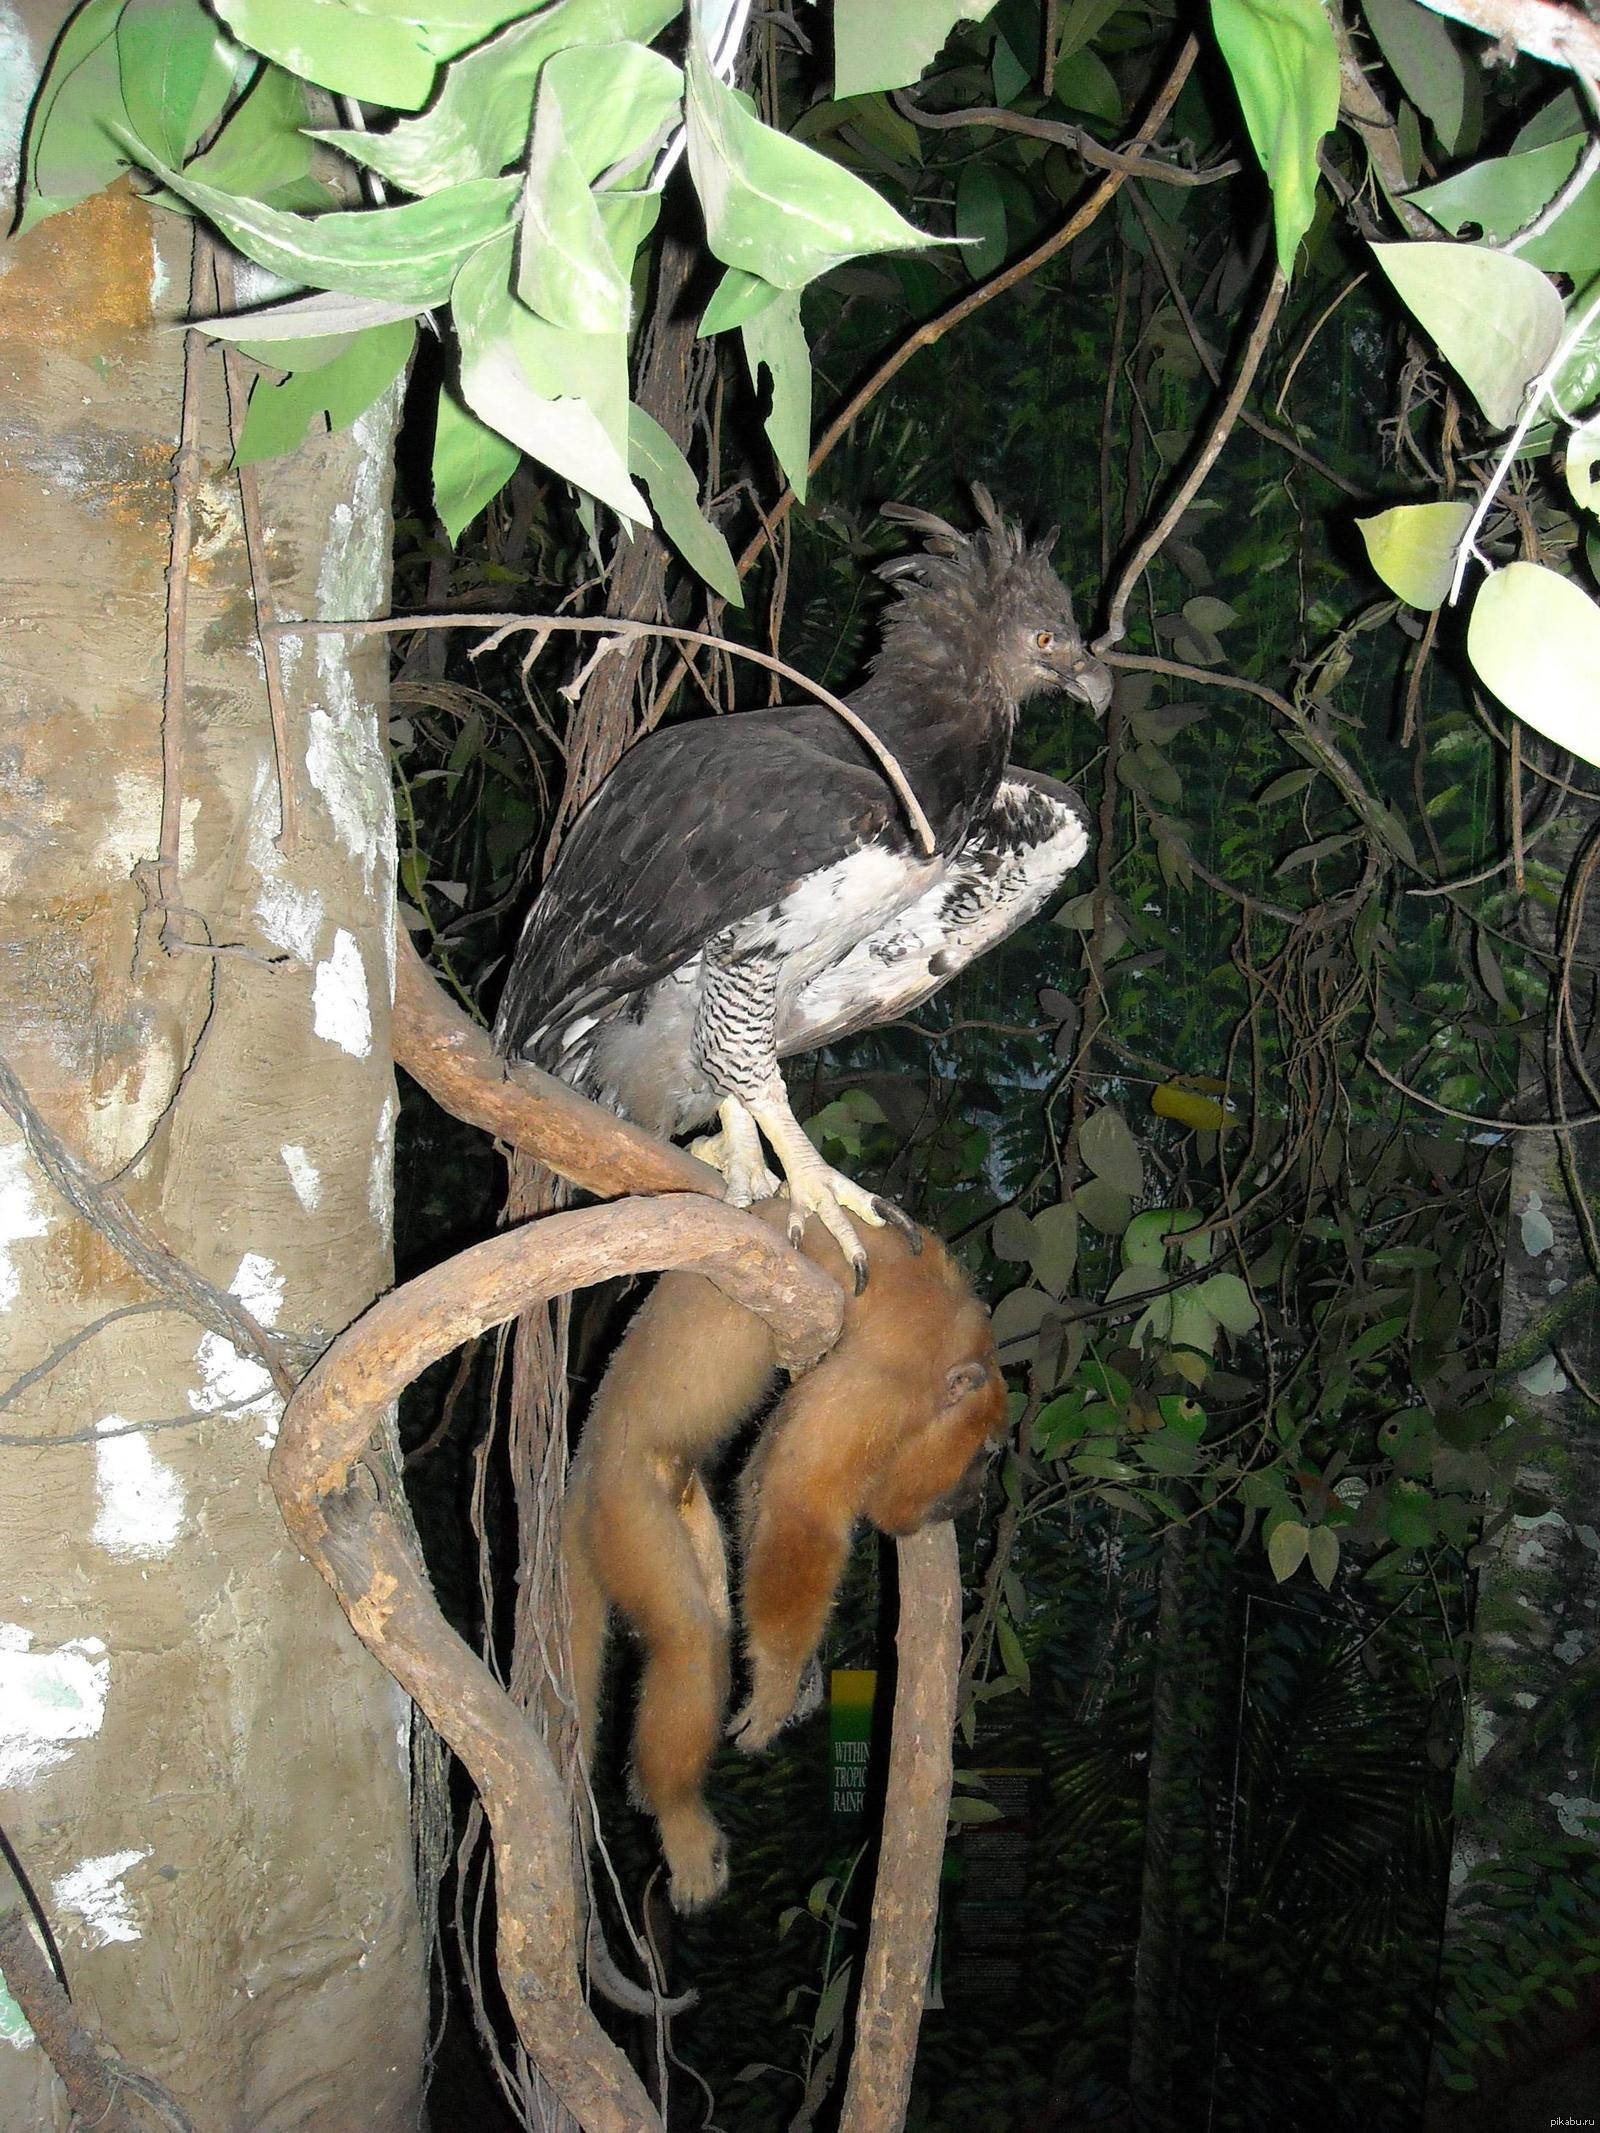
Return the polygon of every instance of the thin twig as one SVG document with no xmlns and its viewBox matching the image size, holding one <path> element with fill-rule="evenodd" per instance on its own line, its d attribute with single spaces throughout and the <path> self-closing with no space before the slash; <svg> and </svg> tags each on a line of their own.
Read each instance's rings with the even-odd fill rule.
<svg viewBox="0 0 1600 2133">
<path fill-rule="evenodd" d="M 1394 1075 L 1369 1050 L 1365 1060 L 1381 1078 L 1409 1099 L 1440 1115 L 1473 1125 L 1487 1132 L 1502 1133 L 1546 1133 L 1558 1136 L 1562 1131 L 1600 1124 L 1600 1110 L 1562 1121 L 1550 1120 L 1525 1121 L 1470 1113 L 1431 1098 Z"/>
<path fill-rule="evenodd" d="M 1214 353 L 1193 316 L 1160 233 L 1137 184 L 1128 188 L 1128 200 L 1141 224 L 1194 351 L 1214 388 L 1221 385 L 1221 370 Z M 1370 493 L 1340 474 L 1296 439 L 1280 431 L 1246 407 L 1238 417 L 1244 427 L 1300 461 L 1345 494 L 1364 502 Z"/>
<path fill-rule="evenodd" d="M 235 464 L 247 563 L 251 582 L 256 633 L 260 649 L 273 743 L 280 811 L 276 847 L 285 857 L 292 856 L 298 847 L 297 797 L 290 744 L 287 696 L 278 641 L 273 632 L 276 615 L 269 560 L 261 512 L 258 477 L 254 466 Z M 230 430 L 236 460 L 247 412 L 246 378 L 243 359 L 230 344 L 222 343 Z M 237 309 L 232 264 L 220 243 L 207 239 L 215 271 L 218 312 L 231 312 Z"/>
<path fill-rule="evenodd" d="M 919 127 L 934 130 L 984 127 L 1045 141 L 1072 151 L 1091 167 L 1187 188 L 1206 186 L 1238 174 L 1244 165 L 1234 156 L 1200 170 L 1187 169 L 1139 153 L 1107 147 L 1080 125 L 1034 117 L 1001 107 L 979 106 L 937 113 L 919 105 L 904 91 L 896 91 L 891 99 L 902 115 Z"/>
<path fill-rule="evenodd" d="M 287 1343 L 266 1331 L 236 1297 L 217 1287 L 171 1251 L 116 1190 L 93 1176 L 47 1124 L 8 1062 L 0 1058 L 0 1105 L 21 1128 L 31 1156 L 60 1194 L 168 1302 L 260 1361 L 285 1397 L 293 1392 L 296 1380 L 287 1363 Z"/>
<path fill-rule="evenodd" d="M 188 572 L 193 530 L 193 498 L 199 471 L 198 436 L 204 335 L 192 326 L 184 335 L 179 434 L 172 467 L 172 512 L 166 592 L 165 641 L 161 736 L 162 779 L 157 881 L 161 921 L 157 938 L 164 950 L 171 945 L 172 909 L 179 901 L 185 722 Z M 191 316 L 203 309 L 202 283 L 209 273 L 207 242 L 197 221 L 193 226 L 189 302 Z"/>
<path fill-rule="evenodd" d="M 742 657 L 800 686 L 846 723 L 876 760 L 904 808 L 918 842 L 928 855 L 937 847 L 931 826 L 897 759 L 857 711 L 819 683 L 775 656 L 702 631 L 623 618 L 501 614 L 479 615 L 417 615 L 359 620 L 320 618 L 279 621 L 272 625 L 275 630 L 298 634 L 338 632 L 354 636 L 432 629 L 478 629 L 492 632 L 472 656 L 491 652 L 509 635 L 520 630 L 581 634 L 595 632 L 670 640 Z"/>
<path fill-rule="evenodd" d="M 1117 644 L 1125 633 L 1127 607 L 1135 587 L 1182 517 L 1227 442 L 1257 373 L 1288 286 L 1282 268 L 1275 265 L 1254 326 L 1242 355 L 1238 372 L 1208 437 L 1158 520 L 1142 540 L 1125 569 L 1109 608 L 1106 629 L 1095 649 L 1100 653 Z"/>
</svg>

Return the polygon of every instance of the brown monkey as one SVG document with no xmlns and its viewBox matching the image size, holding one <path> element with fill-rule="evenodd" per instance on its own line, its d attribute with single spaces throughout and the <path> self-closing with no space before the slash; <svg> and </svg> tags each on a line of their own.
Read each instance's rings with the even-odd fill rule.
<svg viewBox="0 0 1600 2133">
<path fill-rule="evenodd" d="M 632 1748 L 635 1794 L 658 1821 L 675 1907 L 687 1912 L 713 1901 L 727 1885 L 726 1842 L 702 1801 L 703 1783 L 721 1731 L 730 1680 L 731 1611 L 724 1539 L 701 1471 L 757 1406 L 776 1375 L 773 1341 L 764 1323 L 696 1274 L 667 1273 L 637 1315 L 596 1395 L 569 1482 L 562 1526 L 581 1752 L 591 1755 L 609 1612 L 619 1610 L 641 1638 L 644 1659 Z M 988 1316 L 940 1243 L 929 1236 L 919 1256 L 892 1230 L 866 1235 L 872 1277 L 860 1297 L 847 1297 L 844 1328 L 834 1349 L 784 1394 L 748 1462 L 741 1485 L 742 1612 L 751 1686 L 728 1731 L 745 1753 L 763 1749 L 791 1716 L 824 1631 L 858 1518 L 897 1536 L 953 1514 L 974 1498 L 986 1458 L 1002 1437 L 1007 1403 Z M 849 1290 L 848 1269 L 834 1242 L 815 1220 L 805 1235 L 804 1250 Z M 769 1201 L 755 1212 L 781 1228 L 787 1208 Z"/>
</svg>

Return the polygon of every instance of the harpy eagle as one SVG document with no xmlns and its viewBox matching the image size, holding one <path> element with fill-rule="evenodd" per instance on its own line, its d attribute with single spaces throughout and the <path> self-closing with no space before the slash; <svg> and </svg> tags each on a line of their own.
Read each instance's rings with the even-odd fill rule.
<svg viewBox="0 0 1600 2133">
<path fill-rule="evenodd" d="M 1084 646 L 1046 543 L 1031 546 L 977 491 L 984 529 L 969 538 L 921 511 L 887 509 L 927 536 L 927 550 L 882 566 L 895 587 L 869 677 L 849 701 L 897 759 L 930 822 L 936 849 L 924 854 L 880 765 L 844 722 L 823 705 L 740 712 L 669 727 L 636 742 L 579 816 L 528 915 L 503 993 L 494 1037 L 503 1054 L 532 1062 L 643 1126 L 670 1137 L 718 1118 L 719 1129 L 693 1147 L 726 1177 L 729 1199 L 744 1205 L 779 1189 L 762 1156 L 763 1134 L 784 1173 L 795 1234 L 815 1211 L 864 1281 L 866 1261 L 847 1217 L 879 1223 L 897 1212 L 822 1161 L 790 1109 L 778 1061 L 908 1012 L 1038 909 L 1087 849 L 1087 811 L 1067 786 L 1007 763 L 1018 705 L 1041 692 L 1065 692 L 1104 712 L 1112 678 Z"/>
</svg>

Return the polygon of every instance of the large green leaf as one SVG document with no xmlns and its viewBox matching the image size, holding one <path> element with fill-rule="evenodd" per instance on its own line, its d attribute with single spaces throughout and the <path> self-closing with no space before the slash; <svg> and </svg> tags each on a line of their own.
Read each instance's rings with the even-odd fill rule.
<svg viewBox="0 0 1600 2133">
<path fill-rule="evenodd" d="M 1103 1105 L 1084 1123 L 1079 1144 L 1082 1159 L 1093 1173 L 1124 1194 L 1136 1197 L 1143 1185 L 1143 1162 L 1133 1135 L 1121 1113 L 1111 1106 Z"/>
<path fill-rule="evenodd" d="M 432 464 L 434 505 L 452 543 L 456 543 L 465 529 L 507 484 L 521 457 L 520 449 L 478 418 L 445 389 L 439 395 Z"/>
<path fill-rule="evenodd" d="M 312 145 L 303 129 L 309 124 L 307 90 L 299 78 L 273 63 L 264 62 L 257 77 L 210 147 L 187 166 L 185 173 L 190 182 L 209 184 L 225 192 L 247 194 L 262 205 L 284 206 L 284 191 L 295 191 L 307 184 L 311 165 Z"/>
<path fill-rule="evenodd" d="M 1442 18 L 1418 0 L 1363 0 L 1362 11 L 1368 26 L 1408 98 L 1429 119 L 1447 152 L 1456 153 L 1467 115 L 1467 59 Z"/>
<path fill-rule="evenodd" d="M 535 88 L 542 69 L 554 54 L 575 46 L 633 41 L 644 45 L 680 12 L 673 0 L 558 0 L 450 64 L 433 105 L 422 118 L 403 119 L 383 134 L 333 128 L 318 135 L 410 194 L 425 195 L 473 178 L 493 177 L 521 159 L 529 137 Z"/>
<path fill-rule="evenodd" d="M 697 32 L 690 43 L 686 112 L 689 162 L 705 219 L 710 249 L 727 265 L 740 267 L 782 288 L 797 290 L 830 268 L 859 255 L 941 242 L 914 229 L 862 180 L 811 149 L 763 124 L 713 72 Z"/>
<path fill-rule="evenodd" d="M 659 524 L 687 562 L 718 593 L 736 607 L 744 605 L 737 572 L 724 536 L 703 517 L 694 472 L 667 432 L 642 409 L 634 405 L 629 416 L 629 470 L 644 481 Z"/>
<path fill-rule="evenodd" d="M 216 11 L 241 42 L 279 63 L 289 71 L 330 90 L 405 111 L 421 108 L 432 90 L 437 63 L 421 28 L 415 22 L 358 13 L 340 0 L 215 0 Z"/>
<path fill-rule="evenodd" d="M 766 309 L 782 292 L 759 277 L 730 267 L 724 274 L 704 311 L 698 330 L 698 337 L 705 337 L 744 323 Z"/>
<path fill-rule="evenodd" d="M 615 166 L 631 164 L 633 178 L 648 175 L 641 153 L 664 139 L 680 118 L 685 82 L 679 67 L 638 41 L 622 40 L 603 44 L 588 42 L 552 56 L 539 77 L 539 100 L 554 94 L 560 101 L 571 152 L 588 182 Z"/>
<path fill-rule="evenodd" d="M 232 90 L 236 66 L 244 57 L 197 0 L 126 0 L 116 30 L 123 103 L 134 132 L 168 161 L 179 165 L 220 115 Z"/>
<path fill-rule="evenodd" d="M 234 464 L 241 467 L 298 450 L 311 423 L 324 418 L 332 431 L 346 427 L 375 402 L 403 371 L 415 341 L 415 325 L 409 321 L 369 328 L 326 364 L 293 373 L 278 384 L 259 377 L 252 390 L 246 422 L 235 451 Z"/>
<path fill-rule="evenodd" d="M 544 464 L 634 522 L 649 522 L 648 506 L 627 473 L 626 343 L 623 336 L 565 334 L 541 321 L 516 299 L 511 290 L 512 234 L 508 232 L 483 245 L 460 269 L 451 298 L 461 349 L 461 391 L 468 405 L 484 422 Z"/>
<path fill-rule="evenodd" d="M 424 200 L 382 209 L 333 212 L 313 217 L 286 214 L 204 184 L 169 169 L 142 151 L 131 151 L 173 190 L 213 222 L 243 255 L 296 283 L 426 305 L 444 300 L 464 259 L 509 223 L 520 186 L 515 178 L 471 180 Z"/>
<path fill-rule="evenodd" d="M 1519 561 L 1491 574 L 1478 592 L 1468 628 L 1468 655 L 1481 679 L 1517 717 L 1566 750 L 1592 763 L 1600 763 L 1600 606 L 1572 580 L 1540 565 Z"/>
<path fill-rule="evenodd" d="M 1404 603 L 1425 611 L 1438 608 L 1450 590 L 1459 543 L 1472 514 L 1472 505 L 1448 501 L 1397 507 L 1357 522 L 1375 572 Z"/>
<path fill-rule="evenodd" d="M 554 325 L 586 332 L 623 331 L 629 323 L 631 284 L 613 257 L 600 213 L 578 159 L 568 147 L 568 130 L 559 98 L 549 79 L 556 63 L 552 61 L 541 84 L 529 156 L 518 251 L 518 293 L 522 301 Z"/>
<path fill-rule="evenodd" d="M 111 129 L 125 120 L 115 31 L 124 0 L 92 0 L 68 22 L 52 56 L 29 116 L 24 161 L 25 196 L 18 226 L 22 231 L 100 190 L 122 172 L 127 160 Z"/>
<path fill-rule="evenodd" d="M 1272 195 L 1278 264 L 1287 277 L 1292 271 L 1297 249 L 1314 216 L 1319 144 L 1337 122 L 1340 86 L 1338 58 L 1331 25 L 1318 0 L 1212 0 L 1212 24 L 1236 89 L 1253 146 L 1267 176 Z"/>
<path fill-rule="evenodd" d="M 880 89 L 900 88 L 916 81 L 945 42 L 957 21 L 981 19 L 988 14 L 995 0 L 836 0 L 833 16 L 836 96 L 845 98 Z"/>
<path fill-rule="evenodd" d="M 1586 142 L 1581 135 L 1513 154 L 1479 161 L 1447 179 L 1409 195 L 1410 200 L 1453 234 L 1472 224 L 1488 239 L 1504 241 L 1535 219 L 1571 176 Z M 1600 183 L 1592 178 L 1545 232 L 1520 247 L 1517 256 L 1538 267 L 1584 279 L 1600 270 Z"/>
<path fill-rule="evenodd" d="M 633 255 L 659 210 L 655 196 L 624 192 L 597 198 L 589 189 L 592 179 L 620 164 L 634 164 L 645 175 L 654 146 L 666 138 L 681 109 L 682 75 L 670 62 L 635 42 L 577 48 L 551 57 L 541 75 L 528 167 L 519 255 L 518 293 L 525 303 L 556 325 L 587 332 L 621 331 L 629 324 Z"/>
<path fill-rule="evenodd" d="M 1395 289 L 1475 396 L 1488 420 L 1497 427 L 1509 427 L 1518 417 L 1528 384 L 1544 367 L 1562 339 L 1563 309 L 1560 297 L 1544 274 L 1518 257 L 1475 246 L 1423 241 L 1373 245 L 1373 252 Z"/>
<path fill-rule="evenodd" d="M 392 304 L 380 298 L 347 296 L 339 292 L 320 292 L 266 307 L 197 321 L 213 338 L 232 341 L 255 360 L 276 367 L 313 368 L 308 348 L 327 348 L 329 357 L 339 352 L 356 333 L 416 316 L 418 305 Z"/>
<path fill-rule="evenodd" d="M 809 472 L 812 388 L 812 371 L 809 350 L 802 322 L 800 292 L 792 290 L 742 324 L 741 333 L 751 379 L 759 391 L 764 368 L 771 380 L 771 406 L 763 424 L 775 455 L 798 500 L 805 502 Z"/>
</svg>

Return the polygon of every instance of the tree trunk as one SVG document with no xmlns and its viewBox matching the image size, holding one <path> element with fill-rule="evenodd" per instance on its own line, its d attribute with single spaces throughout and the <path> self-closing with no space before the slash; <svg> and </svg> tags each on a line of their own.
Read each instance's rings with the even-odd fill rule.
<svg viewBox="0 0 1600 2133">
<path fill-rule="evenodd" d="M 218 355 L 204 355 L 186 600 L 187 685 L 166 729 L 181 727 L 181 822 L 163 951 L 155 862 L 162 832 L 165 581 L 173 516 L 191 224 L 138 201 L 124 183 L 10 246 L 0 289 L 0 543 L 8 592 L 0 779 L 0 928 L 9 976 L 0 1051 L 52 1134 L 202 1281 L 237 1300 L 300 1368 L 390 1280 L 392 831 L 383 734 L 384 650 L 330 636 L 283 642 L 298 845 L 280 852 L 278 788 Z M 167 2084 L 203 2133 L 416 2127 L 427 2000 L 409 1821 L 410 1705 L 361 1646 L 282 1526 L 264 1471 L 282 1399 L 259 1360 L 192 1315 L 192 1286 L 135 1269 L 94 1218 L 63 1198 L 10 1118 L 0 1118 L 0 1820 L 50 1921 L 79 2013 L 123 2059 Z M 370 616 L 386 602 L 394 393 L 349 433 L 314 442 L 261 480 L 267 556 L 280 613 Z M 0 1995 L 0 2133 L 66 2127 L 65 2097 L 43 2050 Z M 36 75 L 64 10 L 36 0 L 23 13 Z"/>
<path fill-rule="evenodd" d="M 1470 1690 L 1460 1771 L 1447 1939 L 1462 1930 L 1461 1907 L 1471 1899 L 1470 1869 L 1563 1834 L 1595 1842 L 1600 1823 L 1593 1764 L 1596 1707 L 1600 1704 L 1600 1447 L 1594 1390 L 1600 1383 L 1600 1313 L 1596 1304 L 1594 1224 L 1600 1215 L 1600 1131 L 1589 1125 L 1561 1137 L 1526 1131 L 1513 1137 L 1499 1353 L 1502 1392 L 1531 1433 L 1516 1477 L 1524 1505 L 1489 1538 L 1478 1577 L 1471 1641 Z M 1583 1116 L 1594 1111 L 1596 970 L 1600 954 L 1600 900 L 1592 886 L 1600 851 L 1595 810 L 1570 796 L 1544 855 L 1549 866 L 1568 868 L 1559 924 L 1530 896 L 1523 921 L 1534 945 L 1570 957 L 1570 1025 L 1563 1059 L 1554 998 L 1545 1043 L 1528 1045 L 1521 1077 L 1521 1116 L 1531 1119 Z M 1574 1071 L 1573 1050 L 1582 1057 L 1589 1087 Z M 1471 1928 L 1481 1934 L 1487 1923 L 1481 1903 Z M 1522 1958 L 1513 1948 L 1506 1960 L 1514 1972 Z"/>
<path fill-rule="evenodd" d="M 1141 2133 L 1168 2133 L 1174 2122 L 1173 2063 L 1177 2038 L 1176 1993 L 1180 1961 L 1181 1921 L 1174 1879 L 1174 1861 L 1184 1810 L 1187 1774 L 1192 1764 L 1194 1740 L 1186 1721 L 1187 1686 L 1194 1656 L 1186 1628 L 1189 1565 L 1194 1533 L 1187 1523 L 1173 1523 L 1163 1535 L 1155 1641 L 1143 1865 L 1130 2049 L 1129 2089 L 1134 2121 Z"/>
</svg>

